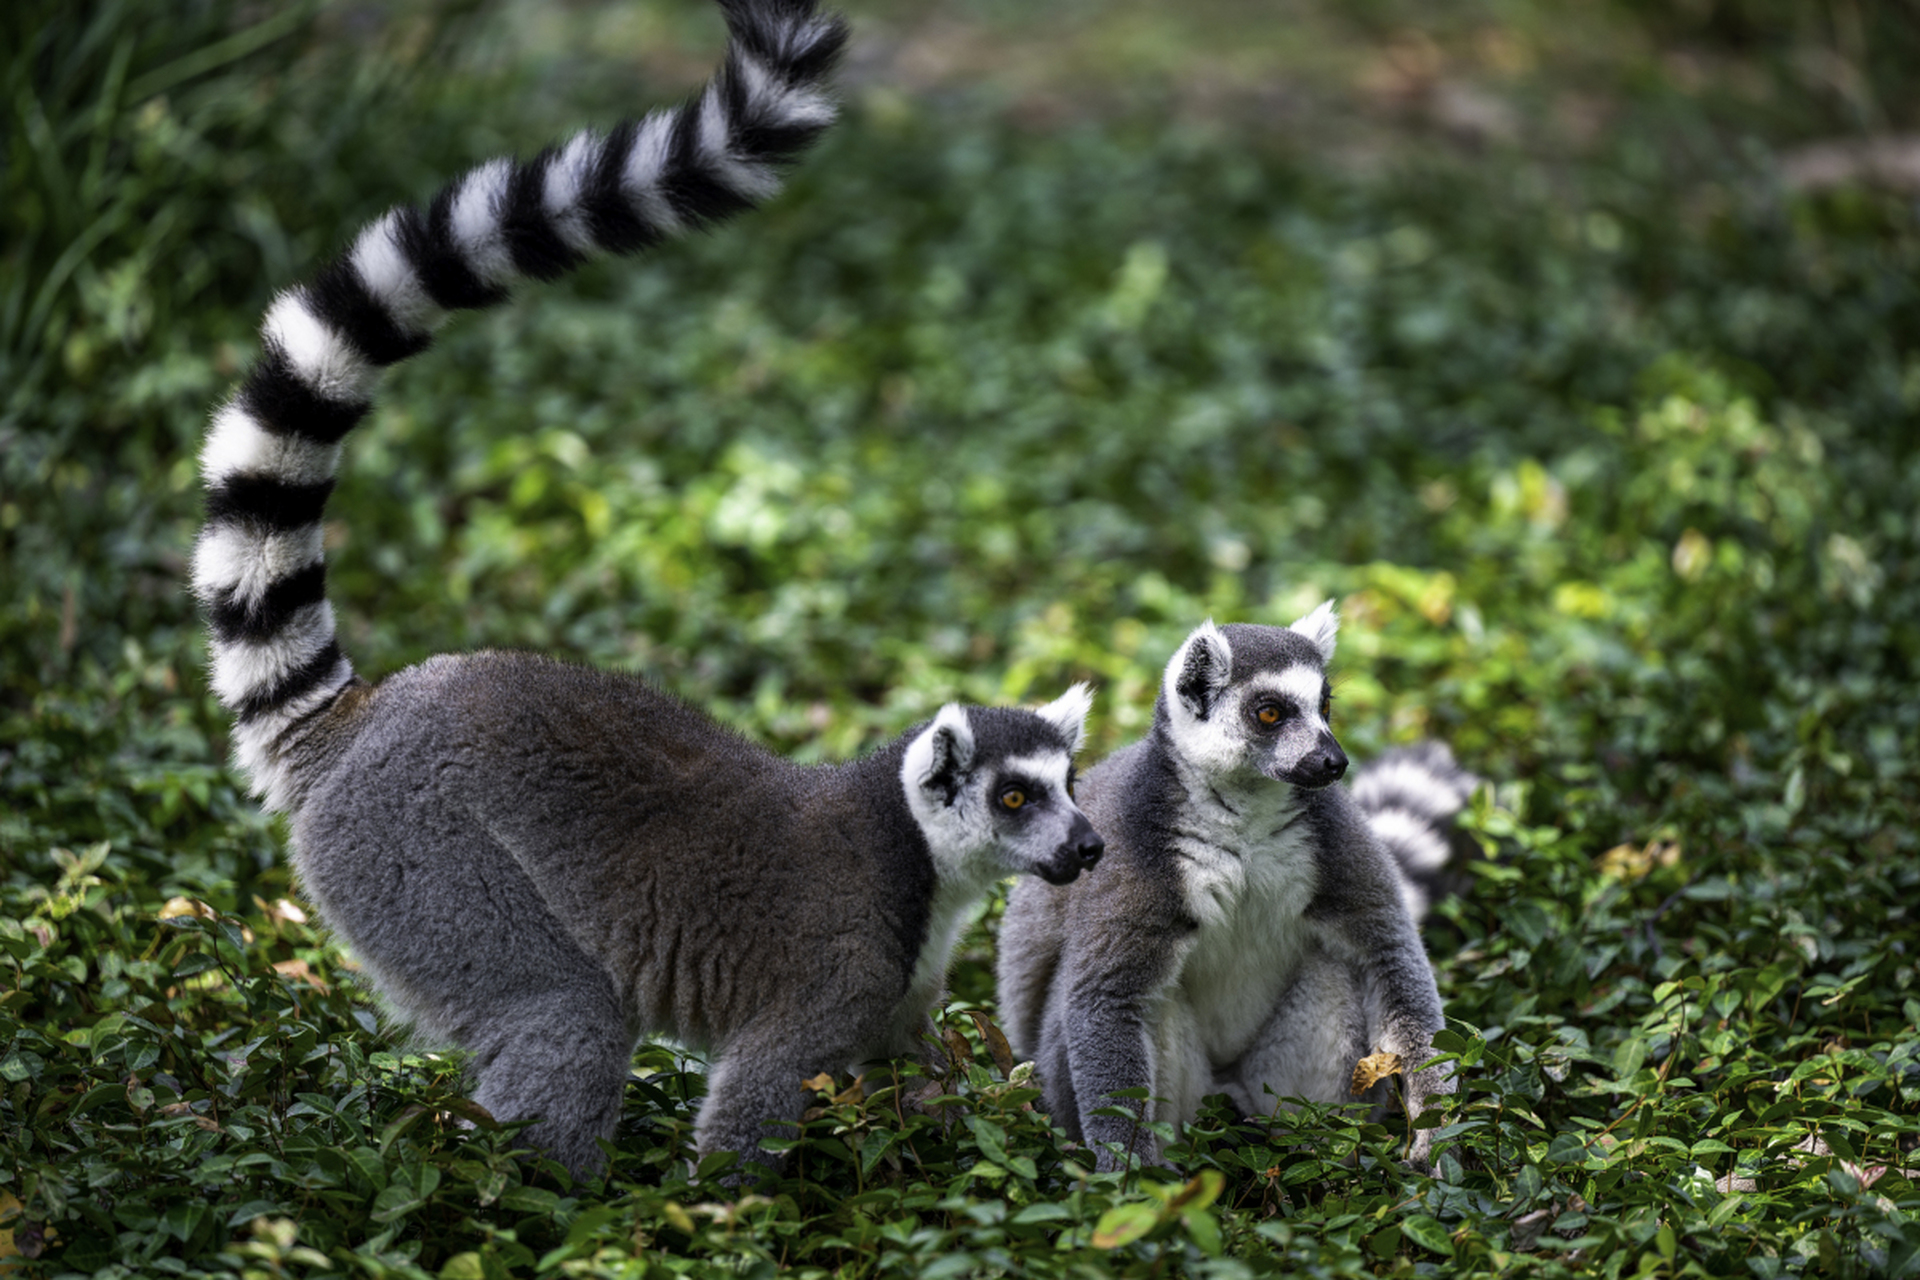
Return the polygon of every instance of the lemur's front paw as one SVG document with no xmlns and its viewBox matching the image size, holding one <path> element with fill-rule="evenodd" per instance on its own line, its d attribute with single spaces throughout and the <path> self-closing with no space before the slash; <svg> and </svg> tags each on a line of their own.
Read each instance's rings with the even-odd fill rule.
<svg viewBox="0 0 1920 1280">
<path fill-rule="evenodd" d="M 1433 1173 L 1432 1154 L 1432 1130 L 1414 1130 L 1413 1139 L 1404 1162 L 1408 1169 L 1414 1173 L 1428 1177 Z"/>
<path fill-rule="evenodd" d="M 1452 1072 L 1444 1067 L 1436 1067 L 1413 1075 L 1406 1080 L 1408 1115 L 1412 1124 L 1417 1126 L 1421 1118 L 1441 1097 L 1455 1092 L 1456 1082 Z M 1435 1128 L 1414 1126 L 1406 1162 L 1413 1171 L 1424 1175 L 1432 1173 L 1432 1152 Z"/>
</svg>

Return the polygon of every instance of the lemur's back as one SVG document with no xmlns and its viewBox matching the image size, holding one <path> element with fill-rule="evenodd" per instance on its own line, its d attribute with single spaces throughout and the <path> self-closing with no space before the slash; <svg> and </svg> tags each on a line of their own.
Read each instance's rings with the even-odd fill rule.
<svg viewBox="0 0 1920 1280">
<path fill-rule="evenodd" d="M 495 949 L 527 945 L 526 929 L 567 938 L 583 963 L 604 970 L 628 1019 L 693 1042 L 711 1044 L 822 965 L 818 938 L 844 932 L 860 941 L 831 960 L 840 967 L 910 966 L 926 926 L 916 879 L 931 877 L 924 860 L 905 856 L 876 876 L 873 851 L 914 842 L 903 812 L 889 841 L 884 810 L 860 784 L 859 770 L 897 771 L 884 760 L 834 768 L 794 766 L 639 680 L 526 653 L 443 655 L 387 679 L 353 712 L 361 721 L 352 742 L 307 779 L 293 821 L 296 866 L 304 884 L 379 973 L 409 972 L 434 964 L 432 953 L 462 950 L 478 973 L 490 967 L 472 940 L 490 938 Z M 726 964 L 726 954 L 754 955 L 751 967 Z M 808 850 L 804 862 L 781 856 L 796 847 Z M 732 940 L 716 960 L 713 939 Z M 512 923 L 494 918 L 510 902 Z"/>
</svg>

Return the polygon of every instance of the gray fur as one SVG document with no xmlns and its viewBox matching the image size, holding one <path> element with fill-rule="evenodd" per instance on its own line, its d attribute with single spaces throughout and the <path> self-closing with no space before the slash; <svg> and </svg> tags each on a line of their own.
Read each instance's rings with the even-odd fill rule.
<svg viewBox="0 0 1920 1280">
<path fill-rule="evenodd" d="M 1039 712 L 958 707 L 866 758 L 836 766 L 796 766 L 635 679 L 520 653 L 436 656 L 336 705 L 287 761 L 300 799 L 292 814 L 295 871 L 326 920 L 350 945 L 396 1013 L 425 1037 L 471 1050 L 478 1102 L 503 1119 L 540 1116 L 528 1139 L 578 1172 L 603 1163 L 596 1141 L 611 1136 L 636 1036 L 658 1032 L 717 1055 L 695 1134 L 700 1153 L 729 1149 L 756 1160 L 769 1122 L 799 1119 L 805 1078 L 872 1058 L 918 1053 L 961 911 L 1003 875 L 1025 871 L 1068 879 L 1099 852 L 1099 840 L 1065 791 L 1018 762 L 1039 760 L 1064 780 L 1072 741 Z M 915 815 L 916 800 L 965 821 L 978 838 L 957 841 Z M 916 743 L 941 742 L 935 773 L 903 779 Z M 1026 802 L 1015 812 L 995 801 L 1006 785 L 1022 787 Z"/>
<path fill-rule="evenodd" d="M 1367 815 L 1335 782 L 1346 765 L 1325 717 L 1324 663 L 1332 656 L 1335 621 L 1327 606 L 1287 628 L 1202 625 L 1170 660 L 1151 733 L 1089 771 L 1076 794 L 1108 844 L 1099 869 L 1064 887 L 1024 882 L 1014 888 L 1001 928 L 998 973 L 1000 1011 L 1015 1053 L 1035 1059 L 1055 1122 L 1093 1147 L 1100 1168 L 1120 1167 L 1109 1142 L 1149 1160 L 1158 1158 L 1158 1141 L 1128 1120 L 1094 1114 L 1116 1090 L 1146 1087 L 1154 1097 L 1152 1119 L 1190 1122 L 1203 1095 L 1223 1092 L 1246 1116 L 1271 1112 L 1278 1096 L 1346 1103 L 1356 1061 L 1381 1049 L 1400 1053 L 1410 1068 L 1431 1057 L 1431 1034 L 1443 1025 L 1440 999 L 1393 859 L 1369 831 Z M 1455 1086 L 1447 1068 L 1413 1074 L 1406 1084 L 1412 1111 Z M 1430 1130 L 1417 1130 L 1411 1158 L 1423 1165 L 1430 1152 Z M 1257 712 L 1267 703 L 1281 703 L 1276 724 L 1261 725 Z M 1389 1098 L 1384 1081 L 1368 1095 L 1377 1104 Z"/>
</svg>

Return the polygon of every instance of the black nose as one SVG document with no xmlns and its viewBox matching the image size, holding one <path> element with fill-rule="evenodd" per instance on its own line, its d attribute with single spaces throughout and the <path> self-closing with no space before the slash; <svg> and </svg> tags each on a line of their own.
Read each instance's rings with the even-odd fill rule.
<svg viewBox="0 0 1920 1280">
<path fill-rule="evenodd" d="M 1084 815 L 1077 815 L 1068 833 L 1065 851 L 1083 869 L 1092 868 L 1104 853 L 1104 841 Z"/>
<path fill-rule="evenodd" d="M 1321 745 L 1316 762 L 1317 769 L 1325 775 L 1327 783 L 1338 781 L 1346 772 L 1349 762 L 1348 758 L 1338 744 L 1330 739 Z"/>
<path fill-rule="evenodd" d="M 1311 789 L 1316 789 L 1336 783 L 1346 772 L 1349 761 L 1343 750 L 1330 735 L 1323 734 L 1316 746 L 1290 772 L 1276 776 L 1295 785 Z"/>
</svg>

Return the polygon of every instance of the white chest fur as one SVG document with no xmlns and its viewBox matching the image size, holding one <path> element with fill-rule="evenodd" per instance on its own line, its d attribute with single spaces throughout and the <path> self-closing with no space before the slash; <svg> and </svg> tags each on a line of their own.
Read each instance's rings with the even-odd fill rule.
<svg viewBox="0 0 1920 1280">
<path fill-rule="evenodd" d="M 985 893 L 992 883 L 991 872 L 978 877 L 938 883 L 931 906 L 927 932 L 905 995 L 896 1009 L 886 1045 L 877 1049 L 881 1056 L 908 1056 L 920 1050 L 919 1039 L 931 1009 L 943 992 L 950 955 L 961 934 L 985 907 Z"/>
<path fill-rule="evenodd" d="M 1190 910 L 1200 926 L 1184 954 L 1177 981 L 1179 996 L 1210 1061 L 1217 1067 L 1236 1061 L 1264 1024 L 1284 989 L 1317 942 L 1304 912 L 1316 888 L 1316 870 L 1308 837 L 1290 787 L 1262 779 L 1228 791 L 1216 784 L 1191 790 L 1176 844 Z"/>
</svg>

